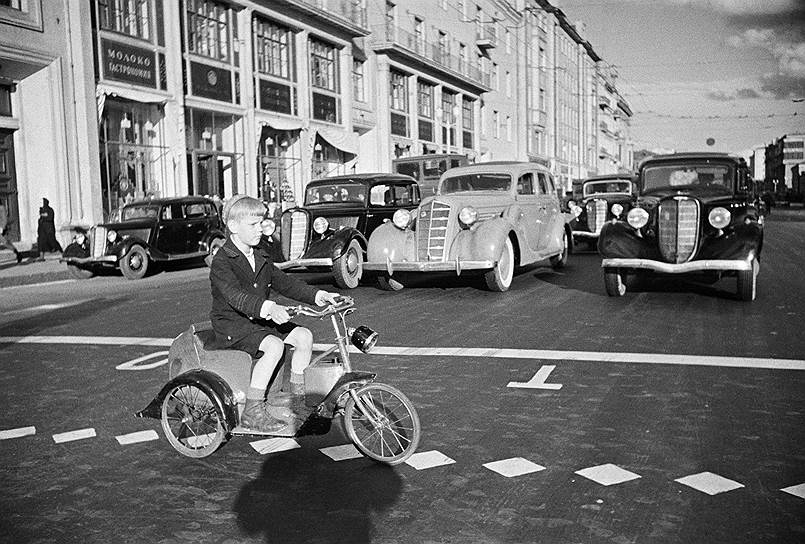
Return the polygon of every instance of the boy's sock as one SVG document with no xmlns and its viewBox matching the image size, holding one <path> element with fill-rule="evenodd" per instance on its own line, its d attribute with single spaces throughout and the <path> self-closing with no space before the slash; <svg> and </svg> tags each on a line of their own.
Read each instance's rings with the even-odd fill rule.
<svg viewBox="0 0 805 544">
<path fill-rule="evenodd" d="M 265 389 L 256 388 L 252 386 L 249 386 L 246 397 L 248 401 L 248 399 L 255 399 L 259 401 L 263 401 L 265 397 L 265 393 L 266 393 Z"/>
<path fill-rule="evenodd" d="M 304 395 L 304 374 L 301 373 L 291 372 L 290 381 L 291 394 L 295 395 Z"/>
</svg>

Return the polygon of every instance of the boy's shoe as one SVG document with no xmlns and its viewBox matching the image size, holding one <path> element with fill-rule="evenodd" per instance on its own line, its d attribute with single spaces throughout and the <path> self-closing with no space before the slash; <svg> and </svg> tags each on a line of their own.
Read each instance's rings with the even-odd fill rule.
<svg viewBox="0 0 805 544">
<path fill-rule="evenodd" d="M 278 418 L 271 415 L 264 409 L 264 404 L 262 401 L 247 398 L 243 413 L 241 415 L 241 425 L 248 430 L 265 433 L 271 433 L 280 431 L 289 425 L 289 421 L 285 418 Z"/>
<path fill-rule="evenodd" d="M 268 417 L 285 420 L 291 420 L 294 416 L 294 412 L 291 404 L 288 406 L 277 405 L 272 398 L 270 404 L 267 400 L 263 404 L 263 411 Z"/>
</svg>

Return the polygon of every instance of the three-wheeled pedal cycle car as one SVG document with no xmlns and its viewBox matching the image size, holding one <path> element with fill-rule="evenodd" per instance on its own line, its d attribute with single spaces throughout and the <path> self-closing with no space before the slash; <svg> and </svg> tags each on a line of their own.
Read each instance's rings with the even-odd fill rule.
<svg viewBox="0 0 805 544">
<path fill-rule="evenodd" d="M 365 353 L 372 349 L 377 340 L 377 333 L 364 326 L 353 328 L 347 326 L 346 316 L 355 311 L 354 300 L 348 297 L 341 297 L 337 303 L 319 310 L 304 306 L 289 308 L 289 314 L 331 319 L 336 336 L 334 345 L 314 359 L 305 370 L 305 404 L 312 410 L 300 427 L 283 430 L 273 434 L 256 432 L 242 427 L 239 423 L 250 381 L 253 361 L 250 355 L 242 351 L 207 349 L 214 337 L 210 322 L 194 324 L 173 341 L 168 356 L 169 381 L 147 407 L 135 415 L 158 419 L 169 442 L 179 453 L 189 457 L 200 458 L 209 456 L 235 435 L 294 436 L 327 433 L 334 417 L 343 417 L 343 425 L 347 435 L 361 453 L 374 460 L 392 465 L 402 463 L 413 454 L 419 443 L 421 432 L 419 417 L 413 403 L 401 392 L 392 386 L 376 382 L 374 373 L 354 371 L 350 362 L 349 343 Z"/>
</svg>

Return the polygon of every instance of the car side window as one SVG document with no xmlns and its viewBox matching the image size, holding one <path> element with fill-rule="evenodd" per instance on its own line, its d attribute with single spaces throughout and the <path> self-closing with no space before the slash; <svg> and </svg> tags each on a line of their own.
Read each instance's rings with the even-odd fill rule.
<svg viewBox="0 0 805 544">
<path fill-rule="evenodd" d="M 162 210 L 161 217 L 162 220 L 174 220 L 183 219 L 182 204 L 178 203 L 174 203 L 165 206 Z"/>
<path fill-rule="evenodd" d="M 540 172 L 540 173 L 536 174 L 538 175 L 538 181 L 540 194 L 544 194 L 547 195 L 548 193 L 548 187 L 547 183 L 546 176 L 545 174 Z"/>
<path fill-rule="evenodd" d="M 185 217 L 189 219 L 204 217 L 206 214 L 205 206 L 204 203 L 191 203 L 186 205 L 185 210 Z"/>
<path fill-rule="evenodd" d="M 521 195 L 535 195 L 534 189 L 533 174 L 530 172 L 520 176 L 518 180 L 517 187 L 517 193 Z"/>
<path fill-rule="evenodd" d="M 394 202 L 394 196 L 392 190 L 392 188 L 384 184 L 373 186 L 370 191 L 370 204 L 374 206 L 393 206 Z"/>
<path fill-rule="evenodd" d="M 548 186 L 549 191 L 553 194 L 556 190 L 556 188 L 552 176 L 548 175 L 546 175 L 546 179 Z"/>
</svg>

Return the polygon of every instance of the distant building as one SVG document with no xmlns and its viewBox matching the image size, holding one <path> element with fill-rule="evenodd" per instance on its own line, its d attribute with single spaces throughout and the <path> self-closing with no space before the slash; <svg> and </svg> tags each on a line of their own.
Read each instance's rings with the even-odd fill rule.
<svg viewBox="0 0 805 544">
<path fill-rule="evenodd" d="M 598 91 L 599 123 L 598 174 L 608 174 L 632 171 L 634 159 L 633 150 L 629 142 L 630 121 L 632 113 L 627 101 L 621 96 L 616 87 L 617 72 L 613 68 L 601 64 L 598 73 Z"/>
<path fill-rule="evenodd" d="M 765 148 L 765 180 L 772 185 L 776 193 L 781 193 L 793 189 L 793 167 L 805 161 L 805 134 L 799 133 L 782 136 Z"/>
</svg>

